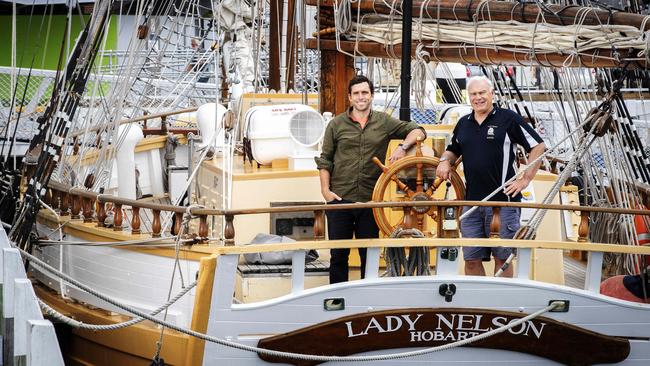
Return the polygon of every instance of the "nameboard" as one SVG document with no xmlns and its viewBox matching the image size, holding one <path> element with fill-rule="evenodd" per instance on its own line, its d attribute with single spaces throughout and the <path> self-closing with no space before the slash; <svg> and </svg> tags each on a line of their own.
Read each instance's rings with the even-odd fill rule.
<svg viewBox="0 0 650 366">
<path fill-rule="evenodd" d="M 364 313 L 340 318 L 260 340 L 258 346 L 266 349 L 316 355 L 334 355 L 343 356 L 378 350 L 414 347 L 429 347 L 442 345 L 469 338 L 503 326 L 522 318 L 528 314 L 480 309 L 430 308 L 416 308 Z M 628 339 L 604 335 L 544 317 L 537 317 L 508 330 L 466 346 L 514 351 L 538 356 L 567 365 L 583 365 L 616 363 L 625 360 L 631 351 Z M 270 362 L 287 363 L 299 366 L 317 365 L 321 362 L 288 359 L 259 354 L 260 359 Z"/>
</svg>

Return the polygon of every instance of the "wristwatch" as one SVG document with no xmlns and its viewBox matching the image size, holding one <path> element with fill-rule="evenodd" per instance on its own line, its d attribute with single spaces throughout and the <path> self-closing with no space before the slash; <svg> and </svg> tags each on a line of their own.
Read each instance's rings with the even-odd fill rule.
<svg viewBox="0 0 650 366">
<path fill-rule="evenodd" d="M 408 149 L 403 143 L 399 143 L 398 146 L 405 151 L 409 150 Z"/>
<path fill-rule="evenodd" d="M 449 158 L 444 156 L 439 159 L 439 163 L 441 163 L 445 161 L 449 161 Z"/>
</svg>

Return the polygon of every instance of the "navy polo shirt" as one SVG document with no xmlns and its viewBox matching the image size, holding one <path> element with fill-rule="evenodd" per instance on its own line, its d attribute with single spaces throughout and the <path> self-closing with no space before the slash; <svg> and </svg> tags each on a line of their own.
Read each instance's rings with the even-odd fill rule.
<svg viewBox="0 0 650 366">
<path fill-rule="evenodd" d="M 495 106 L 493 110 L 480 125 L 474 118 L 474 112 L 461 118 L 454 129 L 451 144 L 446 148 L 457 156 L 463 156 L 463 162 L 466 184 L 466 200 L 482 200 L 509 179 L 515 175 L 516 169 L 516 144 L 520 145 L 528 152 L 539 143 L 544 142 L 530 125 L 524 122 L 522 117 L 513 111 Z M 521 193 L 513 198 L 507 196 L 501 191 L 489 200 L 494 201 L 521 201 Z"/>
</svg>

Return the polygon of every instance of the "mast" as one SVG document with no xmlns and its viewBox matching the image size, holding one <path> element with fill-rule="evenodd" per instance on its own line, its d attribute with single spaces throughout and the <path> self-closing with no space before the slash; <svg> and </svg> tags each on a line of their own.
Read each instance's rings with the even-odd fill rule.
<svg viewBox="0 0 650 366">
<path fill-rule="evenodd" d="M 403 0 L 402 5 L 403 12 L 402 21 L 402 39 L 400 85 L 400 109 L 399 118 L 403 121 L 410 121 L 410 93 L 411 71 L 411 62 L 412 14 L 412 0 Z"/>
<path fill-rule="evenodd" d="M 269 88 L 278 92 L 281 90 L 281 75 L 280 71 L 281 63 L 281 53 L 283 32 L 282 31 L 283 3 L 281 0 L 270 0 L 270 28 L 272 31 L 270 32 L 269 49 L 269 80 L 268 84 Z"/>
</svg>

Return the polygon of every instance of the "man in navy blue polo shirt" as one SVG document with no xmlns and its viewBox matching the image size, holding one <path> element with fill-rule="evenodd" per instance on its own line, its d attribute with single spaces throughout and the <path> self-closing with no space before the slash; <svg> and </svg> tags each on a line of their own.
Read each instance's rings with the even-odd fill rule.
<svg viewBox="0 0 650 366">
<path fill-rule="evenodd" d="M 540 136 L 515 112 L 497 107 L 493 105 L 494 90 L 491 81 L 483 75 L 469 79 L 467 86 L 473 112 L 459 120 L 453 132 L 451 143 L 440 159 L 436 174 L 443 179 L 448 179 L 451 168 L 458 157 L 462 155 L 466 186 L 466 199 L 479 201 L 484 199 L 516 174 L 516 144 L 522 146 L 529 154 L 528 161 L 533 161 L 545 151 L 545 145 Z M 512 252 L 513 248 L 492 247 L 464 247 L 465 273 L 469 275 L 486 275 L 482 261 L 489 261 L 492 255 L 495 260 L 495 272 L 501 267 Z M 488 207 L 479 207 L 461 221 L 461 233 L 463 237 L 489 238 L 492 210 Z M 520 201 L 522 191 L 534 177 L 541 163 L 540 161 L 527 170 L 522 176 L 504 187 L 503 191 L 493 196 L 489 201 Z M 520 225 L 520 209 L 503 207 L 500 212 L 501 223 L 500 232 L 501 238 L 512 238 Z M 503 277 L 512 277 L 512 265 L 503 272 Z M 464 212 L 470 209 L 465 207 Z"/>
</svg>

